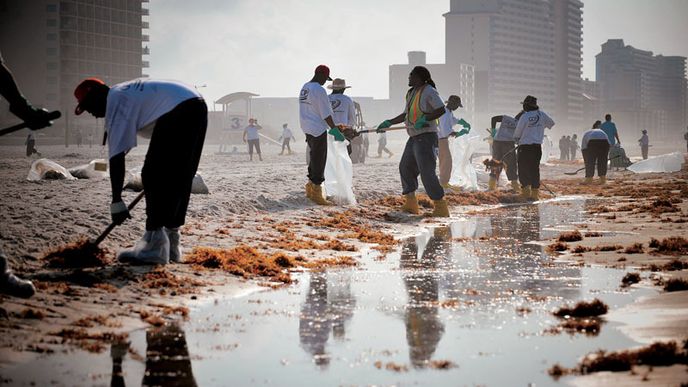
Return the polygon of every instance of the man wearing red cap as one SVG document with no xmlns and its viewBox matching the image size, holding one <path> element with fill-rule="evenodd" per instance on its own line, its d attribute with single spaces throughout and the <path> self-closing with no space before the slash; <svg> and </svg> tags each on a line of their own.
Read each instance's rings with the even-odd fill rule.
<svg viewBox="0 0 688 387">
<path fill-rule="evenodd" d="M 146 199 L 146 231 L 142 239 L 131 249 L 120 252 L 119 261 L 137 264 L 164 264 L 181 260 L 179 227 L 184 224 L 193 180 L 200 159 L 207 126 L 207 107 L 201 95 L 192 87 L 178 82 L 144 79 L 137 79 L 109 87 L 99 79 L 89 77 L 77 86 L 75 93 L 78 104 L 75 110 L 77 115 L 87 111 L 97 118 L 104 117 L 109 151 L 110 175 L 112 191 L 111 215 L 114 224 L 120 224 L 130 217 L 128 209 L 121 197 L 125 168 L 125 154 L 137 145 L 137 135 L 151 139 L 141 173 Z"/>
<path fill-rule="evenodd" d="M 343 136 L 336 127 L 333 118 L 334 114 L 326 91 L 322 86 L 327 81 L 333 81 L 330 77 L 330 69 L 324 65 L 318 65 L 315 70 L 313 78 L 302 87 L 299 98 L 300 114 L 300 126 L 306 136 L 306 141 L 309 147 L 308 183 L 306 185 L 306 196 L 318 205 L 329 205 L 333 204 L 324 198 L 321 185 L 324 181 L 324 173 L 327 157 L 327 137 L 328 130 L 338 140 L 344 140 Z"/>
</svg>

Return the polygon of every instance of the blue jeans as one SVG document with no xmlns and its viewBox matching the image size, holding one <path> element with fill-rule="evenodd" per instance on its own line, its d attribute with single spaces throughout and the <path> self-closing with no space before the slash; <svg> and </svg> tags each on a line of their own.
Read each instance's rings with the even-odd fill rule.
<svg viewBox="0 0 688 387">
<path fill-rule="evenodd" d="M 411 137 L 407 141 L 399 166 L 403 195 L 415 192 L 418 188 L 418 175 L 420 175 L 423 185 L 429 197 L 433 200 L 441 200 L 444 196 L 444 191 L 439 181 L 436 171 L 436 161 L 438 150 L 438 138 L 436 133 L 426 133 Z"/>
</svg>

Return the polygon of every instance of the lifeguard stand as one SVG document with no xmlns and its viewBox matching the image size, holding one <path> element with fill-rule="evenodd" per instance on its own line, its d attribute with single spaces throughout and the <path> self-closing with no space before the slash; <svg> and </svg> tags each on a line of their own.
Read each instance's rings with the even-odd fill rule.
<svg viewBox="0 0 688 387">
<path fill-rule="evenodd" d="M 242 138 L 243 134 L 243 130 L 248 124 L 248 120 L 251 116 L 251 98 L 258 96 L 258 94 L 247 92 L 236 92 L 225 95 L 213 103 L 216 105 L 220 105 L 222 114 L 222 131 L 219 150 L 220 153 L 231 153 L 236 149 L 243 148 L 243 143 Z"/>
</svg>

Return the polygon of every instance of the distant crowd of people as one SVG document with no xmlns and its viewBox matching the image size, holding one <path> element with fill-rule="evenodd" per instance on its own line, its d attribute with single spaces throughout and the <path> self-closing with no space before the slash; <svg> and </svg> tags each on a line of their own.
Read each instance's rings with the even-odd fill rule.
<svg viewBox="0 0 688 387">
<path fill-rule="evenodd" d="M 563 134 L 559 141 L 560 156 L 560 160 L 575 160 L 577 151 L 580 147 L 578 144 L 578 138 L 576 134 L 571 135 L 573 136 L 564 136 Z"/>
</svg>

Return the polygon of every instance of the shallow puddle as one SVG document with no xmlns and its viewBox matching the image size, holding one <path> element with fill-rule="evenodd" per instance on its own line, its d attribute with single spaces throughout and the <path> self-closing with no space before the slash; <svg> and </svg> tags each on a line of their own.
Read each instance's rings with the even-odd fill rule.
<svg viewBox="0 0 688 387">
<path fill-rule="evenodd" d="M 550 313 L 557 307 L 598 297 L 614 310 L 654 291 L 645 289 L 620 290 L 624 270 L 581 267 L 552 259 L 536 241 L 555 236 L 561 230 L 587 221 L 584 200 L 503 207 L 489 216 L 475 216 L 426 231 L 401 243 L 400 250 L 379 261 L 375 252 L 366 252 L 358 268 L 296 274 L 297 284 L 278 290 L 269 290 L 238 298 L 223 298 L 191 308 L 190 320 L 178 326 L 132 333 L 131 348 L 118 358 L 112 354 L 92 355 L 80 351 L 47 356 L 11 370 L 5 376 L 17 383 L 36 381 L 39 386 L 52 380 L 65 385 L 112 385 L 167 384 L 174 380 L 183 385 L 297 385 L 302 386 L 353 385 L 487 385 L 491 386 L 564 385 L 567 379 L 555 381 L 546 372 L 556 362 L 572 367 L 580 356 L 600 348 L 611 350 L 631 347 L 638 344 L 622 334 L 615 323 L 604 323 L 598 335 L 545 333 L 560 322 Z M 122 376 L 112 377 L 113 369 L 121 364 Z"/>
</svg>

